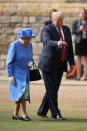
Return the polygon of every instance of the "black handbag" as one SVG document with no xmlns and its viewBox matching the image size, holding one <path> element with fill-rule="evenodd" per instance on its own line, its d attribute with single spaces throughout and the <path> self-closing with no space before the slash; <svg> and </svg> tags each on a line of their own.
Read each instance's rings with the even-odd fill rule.
<svg viewBox="0 0 87 131">
<path fill-rule="evenodd" d="M 41 75 L 39 69 L 36 67 L 35 62 L 32 69 L 30 67 L 30 81 L 36 81 L 41 80 Z M 29 67 L 28 66 L 28 68 L 29 68 Z"/>
</svg>

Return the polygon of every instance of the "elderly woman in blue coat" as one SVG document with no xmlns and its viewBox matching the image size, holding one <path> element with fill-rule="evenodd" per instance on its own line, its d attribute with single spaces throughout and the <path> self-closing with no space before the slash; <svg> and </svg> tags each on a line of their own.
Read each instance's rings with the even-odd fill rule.
<svg viewBox="0 0 87 131">
<path fill-rule="evenodd" d="M 7 75 L 9 78 L 9 98 L 10 100 L 14 100 L 16 101 L 15 104 L 15 108 L 13 114 L 12 119 L 17 120 L 21 120 L 19 119 L 26 121 L 32 120 L 27 116 L 26 107 L 26 100 L 29 100 L 30 102 L 29 91 L 29 71 L 30 73 L 28 66 L 31 67 L 32 67 L 33 63 L 32 48 L 31 38 L 33 38 L 37 35 L 33 34 L 32 33 L 32 29 L 28 28 L 22 28 L 18 34 L 16 35 L 20 38 L 19 39 L 11 43 L 8 50 L 7 63 Z M 20 109 L 20 105 L 21 105 L 22 111 L 21 117 L 18 116 L 19 110 Z M 27 73 L 28 75 L 28 83 L 27 80 Z"/>
</svg>

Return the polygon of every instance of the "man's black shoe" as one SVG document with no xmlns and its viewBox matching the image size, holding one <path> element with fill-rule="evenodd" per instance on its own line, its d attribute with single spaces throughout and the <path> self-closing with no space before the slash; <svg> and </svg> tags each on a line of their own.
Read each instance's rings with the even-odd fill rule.
<svg viewBox="0 0 87 131">
<path fill-rule="evenodd" d="M 55 115 L 57 116 L 53 116 L 54 119 L 59 120 L 67 120 L 60 115 Z"/>
<path fill-rule="evenodd" d="M 39 113 L 37 113 L 37 115 L 42 117 L 43 119 L 47 119 L 49 118 L 45 115 L 43 115 Z"/>
</svg>

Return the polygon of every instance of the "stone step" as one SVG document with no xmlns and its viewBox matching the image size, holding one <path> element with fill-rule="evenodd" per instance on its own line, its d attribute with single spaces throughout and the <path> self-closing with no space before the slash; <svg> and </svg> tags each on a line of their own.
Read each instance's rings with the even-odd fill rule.
<svg viewBox="0 0 87 131">
<path fill-rule="evenodd" d="M 10 2 L 5 3 L 1 2 L 0 5 L 0 14 L 7 15 L 15 15 L 13 14 L 20 16 L 18 15 L 22 15 L 25 16 L 23 15 L 30 16 L 48 16 L 49 12 L 52 8 L 55 8 L 62 11 L 67 15 L 67 14 L 71 14 L 73 16 L 78 13 L 81 8 L 87 8 L 87 3 L 82 3 L 84 4 L 80 3 L 64 3 L 66 2 L 60 3 L 61 2 L 53 3 L 47 3 L 43 2 L 45 3 L 38 2 L 40 3 L 33 2 L 35 3 L 29 2 L 28 4 L 25 0 L 25 3 L 21 3 L 21 2 L 18 3 L 14 2 L 16 3 L 12 2 L 14 3 Z M 31 9 L 32 6 L 32 10 L 28 10 L 30 9 L 29 8 Z M 24 8 L 25 7 L 27 8 Z M 24 10 L 21 10 L 22 9 Z M 40 10 L 37 10 L 38 9 Z"/>
<path fill-rule="evenodd" d="M 41 0 L 0 0 L 0 2 L 8 2 L 6 1 L 11 2 L 25 2 L 38 3 L 38 2 L 43 3 L 54 3 L 57 2 L 55 3 L 60 2 L 64 2 L 66 0 L 53 0 L 55 1 L 49 0 L 43 0 L 45 1 Z"/>
</svg>

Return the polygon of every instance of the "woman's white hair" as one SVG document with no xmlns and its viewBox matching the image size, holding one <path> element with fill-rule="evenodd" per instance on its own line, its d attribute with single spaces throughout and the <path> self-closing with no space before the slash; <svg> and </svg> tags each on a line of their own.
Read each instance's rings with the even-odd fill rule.
<svg viewBox="0 0 87 131">
<path fill-rule="evenodd" d="M 55 20 L 61 18 L 61 17 L 64 18 L 64 16 L 63 12 L 59 11 L 55 12 L 52 14 L 52 20 Z"/>
</svg>

